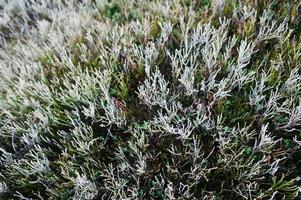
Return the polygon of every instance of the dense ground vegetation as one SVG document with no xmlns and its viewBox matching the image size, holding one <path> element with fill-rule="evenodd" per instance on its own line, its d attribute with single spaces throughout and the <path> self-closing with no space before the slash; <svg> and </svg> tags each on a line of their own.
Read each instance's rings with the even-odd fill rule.
<svg viewBox="0 0 301 200">
<path fill-rule="evenodd" d="M 297 0 L 262 0 L 258 1 L 218 0 L 68 0 L 0 0 L 0 199 L 163 199 L 258 199 L 300 199 L 301 183 L 301 32 L 301 2 Z"/>
</svg>

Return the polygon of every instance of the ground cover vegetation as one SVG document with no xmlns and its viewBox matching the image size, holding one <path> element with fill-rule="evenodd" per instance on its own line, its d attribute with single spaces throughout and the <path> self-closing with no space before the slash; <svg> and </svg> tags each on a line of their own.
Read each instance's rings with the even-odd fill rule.
<svg viewBox="0 0 301 200">
<path fill-rule="evenodd" d="M 0 199 L 151 199 L 258 199 L 299 199 L 301 186 L 301 40 L 301 2 L 290 0 L 277 1 L 267 0 L 256 1 L 220 0 L 53 0 L 0 0 Z"/>
</svg>

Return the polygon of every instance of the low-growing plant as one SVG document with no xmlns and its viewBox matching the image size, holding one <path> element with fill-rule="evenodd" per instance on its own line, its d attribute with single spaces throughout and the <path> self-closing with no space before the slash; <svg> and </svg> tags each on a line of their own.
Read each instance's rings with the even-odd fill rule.
<svg viewBox="0 0 301 200">
<path fill-rule="evenodd" d="M 301 5 L 299 1 L 178 0 L 137 1 L 133 0 L 33 0 L 29 1 L 9 0 L 0 0 L 0 199 L 151 199 L 299 199 L 301 188 L 301 120 L 300 15 Z"/>
</svg>

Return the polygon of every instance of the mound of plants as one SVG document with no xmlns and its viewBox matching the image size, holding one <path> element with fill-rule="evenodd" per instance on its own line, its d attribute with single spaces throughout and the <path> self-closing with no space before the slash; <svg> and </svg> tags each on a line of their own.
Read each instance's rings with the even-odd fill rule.
<svg viewBox="0 0 301 200">
<path fill-rule="evenodd" d="M 73 199 L 77 200 L 100 199 L 132 200 L 139 199 L 169 200 L 184 199 L 257 199 L 300 199 L 301 183 L 301 44 L 300 38 L 301 16 L 301 2 L 290 0 L 277 1 L 269 0 L 256 1 L 220 0 L 100 0 L 0 0 L 0 199 Z"/>
</svg>

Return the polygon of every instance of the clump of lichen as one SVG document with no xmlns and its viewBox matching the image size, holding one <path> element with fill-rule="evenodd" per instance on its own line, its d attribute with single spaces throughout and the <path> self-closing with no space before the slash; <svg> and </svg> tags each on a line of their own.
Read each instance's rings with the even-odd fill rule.
<svg viewBox="0 0 301 200">
<path fill-rule="evenodd" d="M 301 79 L 300 2 L 284 1 L 192 0 L 159 0 L 155 1 L 113 0 L 56 1 L 48 0 L 20 1 L 0 0 L 0 195 L 1 199 L 214 199 L 300 199 L 301 153 Z"/>
</svg>

